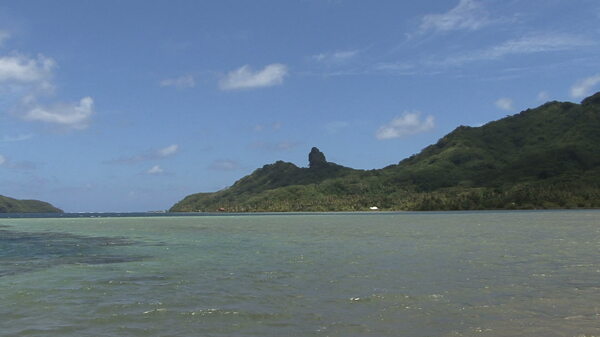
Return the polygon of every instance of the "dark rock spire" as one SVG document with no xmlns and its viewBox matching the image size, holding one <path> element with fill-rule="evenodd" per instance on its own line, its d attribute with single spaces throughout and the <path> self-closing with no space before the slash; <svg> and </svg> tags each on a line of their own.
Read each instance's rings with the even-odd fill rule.
<svg viewBox="0 0 600 337">
<path fill-rule="evenodd" d="M 327 165 L 327 162 L 325 156 L 318 148 L 315 147 L 314 146 L 308 156 L 309 162 L 309 167 L 312 168 L 319 167 L 323 167 Z"/>
</svg>

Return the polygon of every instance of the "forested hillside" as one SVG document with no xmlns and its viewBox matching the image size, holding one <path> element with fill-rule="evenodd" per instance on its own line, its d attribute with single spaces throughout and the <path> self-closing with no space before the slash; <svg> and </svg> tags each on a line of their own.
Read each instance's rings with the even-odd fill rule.
<svg viewBox="0 0 600 337">
<path fill-rule="evenodd" d="M 367 210 L 371 205 L 386 210 L 534 209 L 539 208 L 600 208 L 600 92 L 577 104 L 566 102 L 553 102 L 477 127 L 460 126 L 417 154 L 385 168 L 365 171 L 351 169 L 327 162 L 324 155 L 315 148 L 310 152 L 308 168 L 300 168 L 293 164 L 280 161 L 257 170 L 223 191 L 190 195 L 172 207 L 171 211 L 300 211 L 344 211 Z"/>
<path fill-rule="evenodd" d="M 62 213 L 62 210 L 59 209 L 46 202 L 35 200 L 19 200 L 3 196 L 0 195 L 0 213 Z"/>
</svg>

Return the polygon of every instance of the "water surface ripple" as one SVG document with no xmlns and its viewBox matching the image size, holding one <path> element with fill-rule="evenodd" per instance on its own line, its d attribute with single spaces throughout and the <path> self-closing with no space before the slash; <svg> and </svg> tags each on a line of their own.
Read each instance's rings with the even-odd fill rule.
<svg viewBox="0 0 600 337">
<path fill-rule="evenodd" d="M 481 212 L 273 215 L 201 217 L 131 217 L 0 219 L 0 336 L 398 336 L 421 337 L 444 336 L 560 336 L 589 337 L 600 335 L 600 211 L 554 211 L 550 212 Z"/>
</svg>

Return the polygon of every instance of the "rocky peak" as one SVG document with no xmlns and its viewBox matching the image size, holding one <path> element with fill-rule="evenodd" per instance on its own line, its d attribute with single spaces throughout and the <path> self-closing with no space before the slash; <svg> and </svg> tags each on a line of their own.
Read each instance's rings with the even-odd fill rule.
<svg viewBox="0 0 600 337">
<path fill-rule="evenodd" d="M 314 146 L 308 156 L 309 162 L 309 166 L 310 168 L 321 167 L 327 166 L 327 162 L 325 156 L 318 148 L 315 147 Z"/>
</svg>

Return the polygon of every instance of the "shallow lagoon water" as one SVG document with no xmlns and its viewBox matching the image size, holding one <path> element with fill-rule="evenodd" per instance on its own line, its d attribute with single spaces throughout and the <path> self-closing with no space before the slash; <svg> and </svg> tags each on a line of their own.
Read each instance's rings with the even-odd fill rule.
<svg viewBox="0 0 600 337">
<path fill-rule="evenodd" d="M 199 216 L 193 217 L 1 218 L 0 224 L 0 336 L 410 336 L 600 336 L 600 211 L 552 211 L 548 212 L 464 212 Z"/>
</svg>

